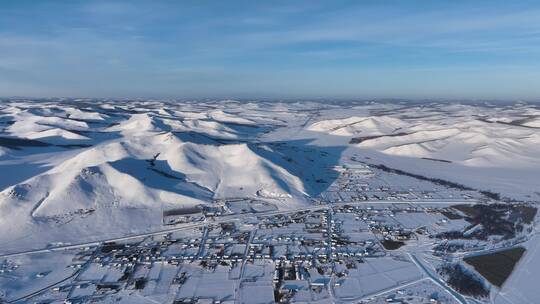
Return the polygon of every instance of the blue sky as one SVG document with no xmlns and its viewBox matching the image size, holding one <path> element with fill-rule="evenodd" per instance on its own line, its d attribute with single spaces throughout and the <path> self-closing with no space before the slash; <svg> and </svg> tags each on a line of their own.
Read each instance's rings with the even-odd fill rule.
<svg viewBox="0 0 540 304">
<path fill-rule="evenodd" d="M 431 98 L 500 99 L 540 99 L 540 1 L 292 1 L 55 1 L 1 0 L 0 8 L 0 96 L 161 97 L 198 98 Z"/>
</svg>

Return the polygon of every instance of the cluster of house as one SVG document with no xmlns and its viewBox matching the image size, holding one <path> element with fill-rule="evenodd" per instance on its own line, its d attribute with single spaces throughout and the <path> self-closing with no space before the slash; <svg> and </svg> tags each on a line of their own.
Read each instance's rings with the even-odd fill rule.
<svg viewBox="0 0 540 304">
<path fill-rule="evenodd" d="M 309 292 L 322 295 L 328 292 L 329 285 L 338 286 L 340 281 L 331 283 L 331 277 L 344 278 L 365 259 L 374 259 L 387 256 L 388 252 L 399 248 L 418 235 L 427 232 L 421 228 L 409 229 L 395 218 L 400 213 L 438 212 L 437 208 L 425 207 L 421 210 L 412 204 L 340 204 L 307 210 L 256 215 L 229 221 L 217 221 L 193 226 L 190 231 L 157 235 L 134 241 L 104 243 L 100 246 L 81 248 L 70 267 L 77 273 L 73 280 L 54 287 L 53 292 L 64 293 L 72 303 L 96 299 L 125 290 L 142 290 L 152 281 L 151 274 L 166 265 L 180 269 L 186 264 L 212 271 L 225 267 L 231 273 L 241 265 L 253 265 L 262 260 L 270 261 L 274 268 L 272 280 L 276 302 L 287 302 L 301 292 Z M 172 288 L 181 289 L 193 276 L 189 271 L 177 271 L 169 283 Z M 196 208 L 205 216 L 223 209 Z M 10 268 L 4 265 L 0 270 Z M 181 301 L 190 301 L 185 298 Z"/>
</svg>

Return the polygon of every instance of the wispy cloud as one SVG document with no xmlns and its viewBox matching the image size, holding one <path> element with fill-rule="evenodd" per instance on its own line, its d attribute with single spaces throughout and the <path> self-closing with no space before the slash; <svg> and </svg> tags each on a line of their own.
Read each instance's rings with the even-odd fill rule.
<svg viewBox="0 0 540 304">
<path fill-rule="evenodd" d="M 414 1 L 398 2 L 365 1 L 357 2 L 341 1 L 249 2 L 161 1 L 157 3 L 144 1 L 74 1 L 25 4 L 0 5 L 0 12 L 6 17 L 0 20 L 0 79 L 11 86 L 0 86 L 0 95 L 47 92 L 116 95 L 152 94 L 159 95 L 190 94 L 194 96 L 229 94 L 236 92 L 265 92 L 316 95 L 376 93 L 376 87 L 383 96 L 390 86 L 394 91 L 448 92 L 446 77 L 464 86 L 463 95 L 490 95 L 489 87 L 506 80 L 508 90 L 525 90 L 527 94 L 540 93 L 540 89 L 529 88 L 532 80 L 523 82 L 524 75 L 537 75 L 540 63 L 540 5 L 496 1 L 471 3 L 466 1 L 440 2 Z M 480 78 L 475 81 L 460 74 L 466 71 Z M 421 87 L 422 81 L 429 84 L 430 88 Z M 401 82 L 398 76 L 412 78 Z M 465 78 L 477 86 L 464 82 Z M 491 74 L 482 78 L 482 72 Z"/>
<path fill-rule="evenodd" d="M 323 15 L 297 27 L 285 27 L 264 31 L 240 33 L 237 39 L 246 42 L 250 45 L 263 47 L 312 42 L 329 43 L 344 41 L 420 47 L 434 47 L 454 49 L 486 51 L 488 50 L 499 51 L 504 49 L 515 50 L 521 46 L 537 47 L 540 37 L 540 10 L 504 13 L 502 12 L 477 15 L 478 12 L 433 12 L 410 14 L 396 12 L 375 15 L 370 11 L 349 12 L 345 11 L 332 13 L 330 17 Z"/>
</svg>

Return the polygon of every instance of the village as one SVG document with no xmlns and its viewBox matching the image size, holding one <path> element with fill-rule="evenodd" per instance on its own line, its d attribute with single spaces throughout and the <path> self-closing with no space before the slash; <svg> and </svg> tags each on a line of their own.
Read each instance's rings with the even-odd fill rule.
<svg viewBox="0 0 540 304">
<path fill-rule="evenodd" d="M 504 246 L 519 244 L 521 235 L 517 233 L 508 239 L 482 238 L 480 234 L 453 240 L 446 236 L 470 229 L 471 219 L 466 216 L 479 202 L 472 191 L 462 191 L 426 182 L 412 183 L 411 179 L 371 169 L 365 165 L 334 168 L 340 171 L 340 178 L 316 199 L 313 205 L 300 210 L 281 211 L 270 201 L 242 198 L 216 201 L 212 206 L 164 212 L 164 227 L 172 227 L 169 232 L 159 232 L 148 236 L 109 241 L 91 245 L 0 259 L 0 283 L 16 278 L 32 283 L 2 295 L 5 303 L 25 301 L 44 303 L 139 302 L 146 298 L 163 303 L 328 303 L 332 302 L 395 303 L 463 303 L 463 297 L 440 281 L 437 270 L 444 262 L 453 261 L 464 255 Z M 401 185 L 398 189 L 388 185 Z"/>
</svg>

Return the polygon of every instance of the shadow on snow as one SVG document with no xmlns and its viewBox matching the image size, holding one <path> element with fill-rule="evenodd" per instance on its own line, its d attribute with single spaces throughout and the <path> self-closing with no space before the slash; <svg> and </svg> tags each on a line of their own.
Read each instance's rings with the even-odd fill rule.
<svg viewBox="0 0 540 304">
<path fill-rule="evenodd" d="M 306 140 L 283 141 L 249 144 L 249 147 L 257 154 L 262 157 L 283 168 L 300 179 L 303 183 L 308 195 L 315 197 L 326 190 L 339 176 L 338 172 L 334 170 L 334 166 L 338 165 L 342 152 L 348 147 L 344 146 L 327 146 L 323 147 L 309 144 L 313 141 L 306 138 Z"/>
</svg>

